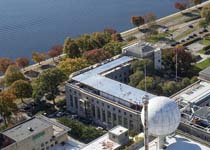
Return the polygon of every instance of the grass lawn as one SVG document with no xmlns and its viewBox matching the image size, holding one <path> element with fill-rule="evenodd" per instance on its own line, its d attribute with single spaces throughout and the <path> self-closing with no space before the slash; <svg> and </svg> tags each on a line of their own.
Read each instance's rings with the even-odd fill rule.
<svg viewBox="0 0 210 150">
<path fill-rule="evenodd" d="M 203 70 L 204 69 L 210 66 L 210 59 L 207 59 L 201 62 L 196 64 L 195 66 L 198 67 L 198 68 Z"/>
<path fill-rule="evenodd" d="M 202 42 L 202 44 L 207 46 L 210 45 L 210 40 L 205 39 L 203 40 L 202 40 L 201 44 Z"/>
<path fill-rule="evenodd" d="M 163 40 L 171 33 L 167 32 L 162 32 L 164 33 L 159 33 L 156 35 L 152 35 L 144 40 L 148 41 L 147 42 L 155 43 L 161 40 Z"/>
<path fill-rule="evenodd" d="M 194 31 L 196 30 L 193 28 L 188 28 L 190 29 L 186 30 L 180 34 L 175 37 L 175 38 L 173 39 L 178 40 L 185 37 L 190 34 Z"/>
<path fill-rule="evenodd" d="M 205 50 L 202 49 L 198 51 L 198 53 L 203 54 L 205 54 Z"/>
</svg>

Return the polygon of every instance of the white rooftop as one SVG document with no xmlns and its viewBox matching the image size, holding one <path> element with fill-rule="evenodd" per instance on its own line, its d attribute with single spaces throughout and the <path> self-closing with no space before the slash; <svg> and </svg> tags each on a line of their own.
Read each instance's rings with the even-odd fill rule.
<svg viewBox="0 0 210 150">
<path fill-rule="evenodd" d="M 174 97 L 175 100 L 179 100 L 183 101 L 187 103 L 189 102 L 191 103 L 195 103 L 195 104 L 202 100 L 208 96 L 210 95 L 210 83 L 203 81 L 201 81 L 196 84 L 192 86 L 186 90 L 185 90 L 179 94 Z"/>
<path fill-rule="evenodd" d="M 122 126 L 118 126 L 114 128 L 109 131 L 111 133 L 117 136 L 122 135 L 120 134 L 124 133 L 128 131 L 128 129 Z"/>
<path fill-rule="evenodd" d="M 136 103 L 142 103 L 141 97 L 146 94 L 150 97 L 149 98 L 155 97 L 155 95 L 149 93 L 145 93 L 147 92 L 135 88 L 117 81 L 113 80 L 102 75 L 101 74 L 112 69 L 125 64 L 133 60 L 133 58 L 126 56 L 122 56 L 124 57 L 119 58 L 108 63 L 102 65 L 86 72 L 72 78 L 74 80 L 89 86 L 100 91 L 104 93 L 112 96 L 117 97 L 126 101 Z"/>
<path fill-rule="evenodd" d="M 118 148 L 119 146 L 120 148 L 120 144 L 117 143 L 109 139 L 109 137 L 108 133 L 104 135 L 88 144 L 88 145 L 82 148 L 81 150 L 113 150 Z"/>
<path fill-rule="evenodd" d="M 210 148 L 202 144 L 192 140 L 180 135 L 176 135 L 175 137 L 166 137 L 166 146 L 167 146 L 166 150 L 210 150 Z M 155 139 L 155 140 L 149 143 L 149 149 L 152 150 L 157 150 L 157 145 L 158 139 Z M 144 150 L 144 147 L 142 147 L 138 150 Z"/>
</svg>

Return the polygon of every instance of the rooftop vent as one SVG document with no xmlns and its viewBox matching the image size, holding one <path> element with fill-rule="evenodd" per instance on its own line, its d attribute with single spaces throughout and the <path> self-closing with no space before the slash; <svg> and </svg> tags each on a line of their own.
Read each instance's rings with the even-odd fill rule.
<svg viewBox="0 0 210 150">
<path fill-rule="evenodd" d="M 34 131 L 32 127 L 28 127 L 28 129 L 31 133 L 32 132 Z"/>
</svg>

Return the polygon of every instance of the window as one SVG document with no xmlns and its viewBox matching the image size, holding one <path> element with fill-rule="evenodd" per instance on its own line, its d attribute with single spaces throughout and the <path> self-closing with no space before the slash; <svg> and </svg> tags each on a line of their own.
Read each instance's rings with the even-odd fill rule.
<svg viewBox="0 0 210 150">
<path fill-rule="evenodd" d="M 119 113 L 121 113 L 121 110 L 118 110 Z"/>
<path fill-rule="evenodd" d="M 113 111 L 115 111 L 115 108 L 113 106 Z"/>
<path fill-rule="evenodd" d="M 127 127 L 128 126 L 128 122 L 127 118 L 124 117 L 124 126 Z"/>
<path fill-rule="evenodd" d="M 124 112 L 124 115 L 126 115 L 126 112 Z"/>
<path fill-rule="evenodd" d="M 110 108 L 109 104 L 108 106 L 107 104 L 107 108 Z"/>
<path fill-rule="evenodd" d="M 130 118 L 132 118 L 132 114 L 130 114 Z"/>
<path fill-rule="evenodd" d="M 101 108 L 97 107 L 97 117 L 100 121 L 101 118 L 100 113 L 100 109 Z"/>
<path fill-rule="evenodd" d="M 115 135 L 112 135 L 112 138 L 115 139 L 116 138 Z"/>
<path fill-rule="evenodd" d="M 118 122 L 121 126 L 122 124 L 122 118 L 119 114 L 118 116 Z"/>
<path fill-rule="evenodd" d="M 41 143 L 41 147 L 45 146 L 44 145 L 44 143 Z"/>
</svg>

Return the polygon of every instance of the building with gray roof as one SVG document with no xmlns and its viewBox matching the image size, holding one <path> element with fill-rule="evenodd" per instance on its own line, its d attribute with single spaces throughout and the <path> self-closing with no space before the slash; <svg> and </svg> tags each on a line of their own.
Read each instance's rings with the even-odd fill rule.
<svg viewBox="0 0 210 150">
<path fill-rule="evenodd" d="M 207 68 L 199 72 L 199 77 L 200 79 L 210 81 L 210 67 Z"/>
<path fill-rule="evenodd" d="M 0 144 L 0 149 L 3 150 L 39 150 L 37 149 L 42 150 L 49 149 L 55 145 L 66 141 L 67 139 L 67 133 L 70 129 L 66 127 L 59 123 L 54 122 L 47 118 L 43 116 L 36 116 L 24 122 L 6 130 L 1 133 L 0 134 L 1 141 Z"/>
<path fill-rule="evenodd" d="M 90 118 L 99 125 L 110 128 L 118 125 L 122 125 L 127 128 L 138 131 L 141 127 L 140 119 L 140 115 L 139 113 L 142 107 L 142 97 L 146 94 L 151 98 L 156 96 L 154 95 L 127 85 L 129 76 L 132 72 L 130 68 L 131 63 L 134 59 L 133 57 L 123 56 L 121 57 L 117 57 L 113 59 L 107 60 L 101 64 L 97 64 L 85 69 L 71 75 L 69 81 L 66 85 L 66 90 L 67 110 L 77 114 L 82 117 Z"/>
</svg>

